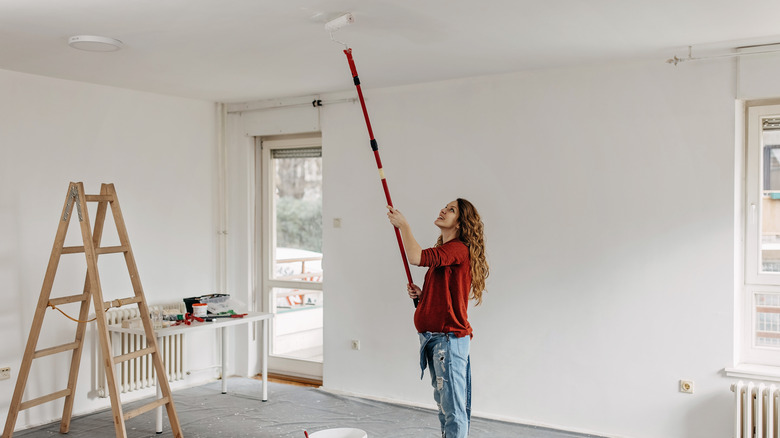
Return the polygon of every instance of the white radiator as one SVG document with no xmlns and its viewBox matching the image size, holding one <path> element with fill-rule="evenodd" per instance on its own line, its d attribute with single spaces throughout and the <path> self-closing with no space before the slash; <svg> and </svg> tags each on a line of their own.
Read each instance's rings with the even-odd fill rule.
<svg viewBox="0 0 780 438">
<path fill-rule="evenodd" d="M 151 387 L 156 385 L 155 372 L 151 355 L 145 355 L 116 365 L 115 372 L 118 385 L 121 393 L 125 393 Z M 184 356 L 183 334 L 178 334 L 160 337 L 158 347 L 169 381 L 183 380 L 185 375 L 183 360 Z M 138 335 L 111 332 L 111 344 L 114 356 L 124 355 L 146 347 L 146 336 Z M 138 307 L 125 309 L 116 309 L 106 312 L 107 322 L 110 325 L 139 318 Z M 172 306 L 149 306 L 151 311 L 157 310 L 170 309 Z M 173 305 L 178 313 L 185 313 L 183 301 L 180 305 Z M 101 396 L 107 396 L 104 384 L 100 390 Z M 98 355 L 100 350 L 98 345 Z"/>
<path fill-rule="evenodd" d="M 735 394 L 735 409 L 734 438 L 780 438 L 780 430 L 778 430 L 778 413 L 780 390 L 777 386 L 751 382 L 745 383 L 740 381 L 731 385 L 731 389 Z"/>
</svg>

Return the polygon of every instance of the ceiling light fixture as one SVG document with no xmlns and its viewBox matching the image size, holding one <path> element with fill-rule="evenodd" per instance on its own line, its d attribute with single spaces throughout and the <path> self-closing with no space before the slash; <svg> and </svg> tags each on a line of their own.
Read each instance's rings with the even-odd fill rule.
<svg viewBox="0 0 780 438">
<path fill-rule="evenodd" d="M 125 45 L 119 40 L 112 38 L 100 36 L 80 35 L 70 37 L 68 43 L 73 48 L 81 50 L 97 52 L 107 52 L 116 51 L 122 48 Z"/>
</svg>

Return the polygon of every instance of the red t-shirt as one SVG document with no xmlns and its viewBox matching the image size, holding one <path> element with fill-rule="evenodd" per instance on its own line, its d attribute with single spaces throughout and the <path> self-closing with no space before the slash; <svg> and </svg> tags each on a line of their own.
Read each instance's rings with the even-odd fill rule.
<svg viewBox="0 0 780 438">
<path fill-rule="evenodd" d="M 468 247 L 461 241 L 454 239 L 440 246 L 422 250 L 420 265 L 430 267 L 426 274 L 422 290 L 423 292 L 414 315 L 414 323 L 418 332 L 454 333 L 458 337 L 472 335 L 472 329 L 468 321 L 468 302 L 471 285 L 470 260 Z"/>
</svg>

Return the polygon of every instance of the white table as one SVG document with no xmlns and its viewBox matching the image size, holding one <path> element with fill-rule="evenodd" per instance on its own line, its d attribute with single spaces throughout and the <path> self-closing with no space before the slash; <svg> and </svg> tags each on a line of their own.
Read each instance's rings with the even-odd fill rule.
<svg viewBox="0 0 780 438">
<path fill-rule="evenodd" d="M 271 313 L 255 312 L 250 312 L 242 318 L 217 318 L 212 322 L 194 322 L 190 325 L 183 324 L 154 330 L 159 345 L 161 337 L 170 335 L 191 333 L 204 330 L 220 330 L 222 339 L 221 371 L 222 379 L 222 393 L 227 394 L 227 359 L 228 331 L 224 328 L 258 321 L 262 321 L 263 334 L 261 338 L 262 348 L 261 358 L 262 362 L 262 380 L 263 384 L 262 395 L 262 402 L 267 401 L 267 373 L 269 334 L 269 320 L 275 316 Z M 108 329 L 112 332 L 145 335 L 143 328 L 123 328 L 119 325 L 109 325 Z M 162 423 L 163 407 L 159 406 L 157 412 L 156 430 L 158 434 L 162 432 Z M 162 397 L 159 385 L 157 385 L 157 393 L 158 399 Z"/>
</svg>

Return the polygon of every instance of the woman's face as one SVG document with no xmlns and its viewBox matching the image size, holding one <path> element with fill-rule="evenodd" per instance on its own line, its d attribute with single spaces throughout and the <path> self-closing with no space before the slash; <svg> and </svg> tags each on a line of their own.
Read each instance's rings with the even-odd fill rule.
<svg viewBox="0 0 780 438">
<path fill-rule="evenodd" d="M 439 216 L 437 218 L 434 222 L 434 224 L 443 230 L 448 229 L 456 229 L 458 225 L 458 220 L 459 216 L 458 205 L 457 201 L 453 201 L 448 204 L 439 212 Z"/>
</svg>

